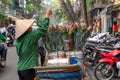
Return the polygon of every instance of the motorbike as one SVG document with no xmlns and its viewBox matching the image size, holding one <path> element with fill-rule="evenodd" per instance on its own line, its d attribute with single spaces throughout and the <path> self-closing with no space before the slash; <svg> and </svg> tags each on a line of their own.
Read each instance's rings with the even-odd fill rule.
<svg viewBox="0 0 120 80">
<path fill-rule="evenodd" d="M 87 37 L 87 42 L 94 43 L 98 43 L 102 40 L 108 38 L 106 37 L 110 37 L 111 36 L 107 33 L 99 33 L 95 34 L 91 36 L 88 38 Z"/>
<path fill-rule="evenodd" d="M 111 80 L 114 76 L 118 76 L 118 72 L 119 70 L 116 66 L 117 62 L 120 62 L 120 49 L 118 48 L 116 48 L 116 49 L 108 53 L 102 53 L 102 58 L 100 59 L 98 64 L 95 68 L 94 74 L 97 80 Z"/>
<path fill-rule="evenodd" d="M 6 43 L 8 47 L 13 46 L 14 40 L 13 36 L 11 35 L 13 34 L 8 33 L 6 37 Z"/>
<path fill-rule="evenodd" d="M 120 32 L 117 32 L 115 36 L 115 37 L 120 38 Z"/>
<path fill-rule="evenodd" d="M 7 51 L 7 45 L 5 43 L 1 43 L 0 46 L 0 68 L 5 68 L 6 64 Z"/>
<path fill-rule="evenodd" d="M 94 44 L 96 43 L 92 44 L 94 43 L 86 43 L 84 48 L 83 49 L 84 55 L 84 59 L 87 63 L 86 67 L 87 65 L 89 67 L 90 66 L 94 66 L 98 64 L 99 59 L 101 59 L 101 55 L 100 57 L 101 53 L 105 52 L 109 52 L 115 49 L 112 47 L 116 46 L 114 45 L 117 44 L 118 40 L 119 42 L 120 40 L 119 38 L 109 39 L 111 38 L 107 39 L 103 41 L 100 43 Z"/>
<path fill-rule="evenodd" d="M 17 26 L 13 25 L 10 25 L 7 29 L 7 33 L 10 33 L 13 37 L 14 39 L 15 37 L 15 27 Z"/>
<path fill-rule="evenodd" d="M 93 52 L 95 47 L 98 45 L 99 45 L 104 42 L 103 41 L 103 40 L 106 36 L 106 34 L 102 33 L 98 34 L 96 34 L 92 36 L 87 39 L 85 44 L 82 49 L 82 51 L 86 56 L 87 52 L 88 54 Z"/>
</svg>

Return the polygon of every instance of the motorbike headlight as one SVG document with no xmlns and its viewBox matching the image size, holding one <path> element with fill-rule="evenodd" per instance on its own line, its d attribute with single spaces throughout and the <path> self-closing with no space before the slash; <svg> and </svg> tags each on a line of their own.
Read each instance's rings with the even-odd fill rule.
<svg viewBox="0 0 120 80">
<path fill-rule="evenodd" d="M 8 36 L 6 40 L 10 40 L 10 38 Z"/>
</svg>

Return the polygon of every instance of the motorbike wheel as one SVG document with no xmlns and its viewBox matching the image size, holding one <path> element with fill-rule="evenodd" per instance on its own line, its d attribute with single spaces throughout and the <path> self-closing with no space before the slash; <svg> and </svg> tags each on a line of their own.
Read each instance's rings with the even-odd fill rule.
<svg viewBox="0 0 120 80">
<path fill-rule="evenodd" d="M 96 67 L 94 73 L 95 76 L 97 80 L 111 80 L 113 77 L 115 73 L 115 72 L 114 68 L 107 63 L 99 63 Z"/>
<path fill-rule="evenodd" d="M 7 44 L 7 47 L 10 47 L 10 44 Z"/>
<path fill-rule="evenodd" d="M 13 43 L 8 43 L 7 46 L 9 47 L 13 46 Z"/>
</svg>

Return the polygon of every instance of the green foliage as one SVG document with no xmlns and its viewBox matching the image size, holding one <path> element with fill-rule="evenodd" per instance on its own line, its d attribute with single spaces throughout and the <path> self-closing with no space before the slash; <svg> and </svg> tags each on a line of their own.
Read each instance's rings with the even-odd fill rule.
<svg viewBox="0 0 120 80">
<path fill-rule="evenodd" d="M 9 4 L 13 3 L 13 0 L 3 0 L 2 3 L 2 9 L 1 7 L 0 12 L 4 12 L 6 8 L 6 5 L 11 5 Z"/>
<path fill-rule="evenodd" d="M 3 0 L 2 3 L 5 4 L 9 4 L 13 3 L 14 0 Z"/>
<path fill-rule="evenodd" d="M 1 14 L 0 15 L 0 22 L 7 18 L 8 17 Z"/>
<path fill-rule="evenodd" d="M 17 12 L 18 12 L 25 18 L 31 18 L 35 15 L 38 15 L 40 12 L 42 8 L 43 8 L 41 4 L 41 0 L 25 0 L 28 1 L 26 3 L 26 7 L 27 8 L 23 9 L 16 8 Z M 39 17 L 40 16 L 38 16 L 38 17 Z"/>
<path fill-rule="evenodd" d="M 44 20 L 44 16 L 41 16 L 38 20 L 38 22 L 42 22 Z"/>
<path fill-rule="evenodd" d="M 43 8 L 43 7 L 40 3 L 38 7 L 40 8 L 37 10 L 42 10 Z"/>
<path fill-rule="evenodd" d="M 65 23 L 69 22 L 68 21 L 68 19 L 65 13 L 64 15 L 63 13 L 62 17 L 62 21 Z"/>
<path fill-rule="evenodd" d="M 58 20 L 63 22 L 66 23 L 68 22 L 68 19 L 66 15 L 61 8 L 56 8 L 56 5 L 54 11 L 55 12 L 55 16 Z"/>
<path fill-rule="evenodd" d="M 27 4 L 26 7 L 29 12 L 34 11 L 35 7 L 32 5 L 31 4 Z"/>
<path fill-rule="evenodd" d="M 71 42 L 72 44 L 72 50 L 81 50 L 85 43 L 86 38 L 87 39 L 91 32 L 91 30 L 89 31 L 86 30 L 86 26 L 84 26 L 84 29 L 82 26 L 73 24 L 73 26 L 66 26 L 68 25 L 60 26 L 58 25 L 50 27 L 49 28 L 45 38 L 44 37 L 45 45 L 45 46 L 48 52 L 53 52 L 57 50 L 62 51 L 64 47 L 64 50 L 69 50 L 68 47 L 67 43 L 64 41 L 66 40 Z M 68 43 L 69 45 L 69 42 Z"/>
<path fill-rule="evenodd" d="M 89 11 L 89 8 L 94 5 L 94 2 L 95 4 L 96 0 L 88 0 L 86 1 L 87 7 L 87 11 Z"/>
<path fill-rule="evenodd" d="M 0 8 L 0 22 L 7 18 L 8 17 L 4 15 L 4 14 L 6 10 L 6 5 L 11 5 L 9 4 L 13 3 L 13 0 L 2 0 L 2 8 Z"/>
<path fill-rule="evenodd" d="M 60 8 L 61 6 L 59 2 L 59 0 L 53 0 L 53 4 L 57 7 L 55 8 Z"/>
</svg>

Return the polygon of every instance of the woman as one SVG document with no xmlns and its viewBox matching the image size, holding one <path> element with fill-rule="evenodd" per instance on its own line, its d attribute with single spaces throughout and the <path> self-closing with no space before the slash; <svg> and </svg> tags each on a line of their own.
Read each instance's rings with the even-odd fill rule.
<svg viewBox="0 0 120 80">
<path fill-rule="evenodd" d="M 35 76 L 35 72 L 34 67 L 37 66 L 38 66 L 38 41 L 40 38 L 41 37 L 45 36 L 45 35 L 47 32 L 49 24 L 49 18 L 52 13 L 52 10 L 50 9 L 48 9 L 46 13 L 46 15 L 44 21 L 42 23 L 41 28 L 40 26 L 37 30 L 33 31 L 32 30 L 32 26 L 35 20 L 33 19 L 29 19 L 17 20 L 16 23 L 16 27 L 15 31 L 16 35 L 15 34 L 16 42 L 16 48 L 19 59 L 17 67 L 18 70 L 19 80 L 34 80 Z"/>
</svg>

